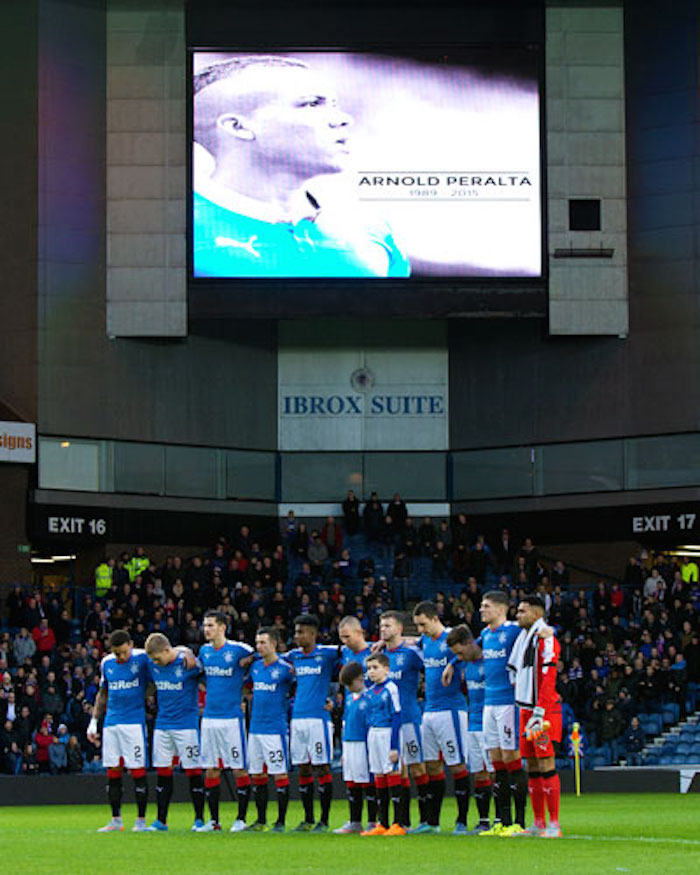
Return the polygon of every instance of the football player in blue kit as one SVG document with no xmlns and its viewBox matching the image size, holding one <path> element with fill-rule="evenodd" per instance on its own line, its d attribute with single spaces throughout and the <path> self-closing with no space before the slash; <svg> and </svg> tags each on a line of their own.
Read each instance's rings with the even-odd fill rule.
<svg viewBox="0 0 700 875">
<path fill-rule="evenodd" d="M 249 759 L 257 812 L 257 821 L 248 827 L 248 831 L 265 831 L 268 799 L 268 776 L 274 777 L 278 807 L 278 819 L 272 828 L 272 832 L 284 832 L 289 796 L 289 754 L 288 707 L 290 691 L 294 682 L 294 670 L 290 663 L 279 657 L 278 650 L 282 642 L 278 631 L 271 627 L 261 627 L 256 634 L 256 650 L 260 658 L 254 661 L 250 669 L 250 679 L 252 683 L 252 714 L 249 729 Z"/>
<path fill-rule="evenodd" d="M 185 647 L 174 648 L 164 634 L 156 632 L 146 638 L 145 649 L 150 661 L 150 672 L 157 691 L 157 711 L 153 739 L 153 761 L 157 774 L 156 792 L 157 818 L 149 827 L 149 831 L 167 831 L 168 810 L 173 789 L 173 769 L 178 760 L 189 780 L 191 797 L 194 809 L 194 830 L 204 825 L 204 787 L 202 771 L 199 761 L 200 751 L 198 694 L 198 682 L 201 672 L 201 666 L 192 653 Z"/>
<path fill-rule="evenodd" d="M 145 698 L 150 681 L 148 658 L 144 650 L 135 648 L 129 631 L 116 629 L 109 637 L 110 654 L 103 657 L 100 668 L 100 686 L 87 732 L 88 740 L 93 744 L 100 744 L 98 721 L 104 716 L 102 742 L 102 763 L 107 772 L 109 801 L 112 811 L 112 819 L 99 832 L 124 831 L 121 813 L 122 787 L 122 771 L 125 766 L 133 777 L 137 809 L 137 818 L 132 831 L 143 832 L 147 831 L 146 816 L 148 790 L 146 777 L 147 757 Z"/>
<path fill-rule="evenodd" d="M 285 56 L 255 55 L 231 57 L 200 70 L 194 77 L 194 139 L 200 151 L 195 154 L 193 212 L 193 270 L 196 277 L 408 277 L 411 265 L 396 243 L 387 224 L 364 217 L 355 199 L 337 193 L 323 197 L 312 181 L 344 173 L 350 154 L 349 130 L 353 119 L 340 108 L 332 88 L 302 60 Z M 198 169 L 203 157 L 211 166 L 209 174 Z"/>
<path fill-rule="evenodd" d="M 232 833 L 244 830 L 251 783 L 247 770 L 247 748 L 244 716 L 241 708 L 242 690 L 247 670 L 254 657 L 253 649 L 248 644 L 226 640 L 228 617 L 224 612 L 209 611 L 204 616 L 203 627 L 206 643 L 200 648 L 199 657 L 206 678 L 207 696 L 201 723 L 201 765 L 206 769 L 205 790 L 211 816 L 209 821 L 196 831 L 201 832 L 219 831 L 220 771 L 227 768 L 232 769 L 237 779 L 238 815 L 231 828 Z"/>
<path fill-rule="evenodd" d="M 464 661 L 474 640 L 471 630 L 465 625 L 459 625 L 449 632 L 447 642 L 457 661 L 454 668 L 461 671 L 461 676 L 467 688 L 469 725 L 467 734 L 468 750 L 468 767 L 474 781 L 474 795 L 480 821 L 469 834 L 476 834 L 490 829 L 489 812 L 491 797 L 491 777 L 493 770 L 483 732 L 483 714 L 485 690 L 485 672 L 483 660 Z"/>
<path fill-rule="evenodd" d="M 440 815 L 445 787 L 443 763 L 449 767 L 453 776 L 458 811 L 454 835 L 467 835 L 466 821 L 470 791 L 468 770 L 466 766 L 468 721 L 466 699 L 462 691 L 460 678 L 455 673 L 447 686 L 443 685 L 442 675 L 451 655 L 447 643 L 448 630 L 441 622 L 435 603 L 423 601 L 414 608 L 413 618 L 421 637 L 420 641 L 423 657 L 425 681 L 425 707 L 422 723 L 423 754 L 427 765 L 429 784 L 427 807 L 428 828 L 419 831 L 439 832 Z"/>
<path fill-rule="evenodd" d="M 328 822 L 332 799 L 332 778 L 330 767 L 333 752 L 332 729 L 329 711 L 329 693 L 331 681 L 339 663 L 338 647 L 317 644 L 319 621 L 314 615 L 300 615 L 294 620 L 296 648 L 289 651 L 285 658 L 294 667 L 296 675 L 296 693 L 294 699 L 290 729 L 290 744 L 292 764 L 299 767 L 299 791 L 304 810 L 304 819 L 294 831 L 323 833 L 329 831 Z M 320 817 L 318 823 L 314 824 L 314 811 L 313 788 L 314 774 L 319 784 Z"/>
<path fill-rule="evenodd" d="M 390 662 L 389 678 L 398 686 L 401 708 L 401 725 L 402 805 L 400 824 L 406 829 L 410 828 L 410 784 L 409 773 L 413 777 L 417 790 L 420 825 L 427 825 L 426 802 L 429 780 L 423 757 L 421 728 L 422 714 L 418 700 L 418 689 L 423 666 L 421 650 L 403 640 L 404 616 L 400 611 L 389 610 L 381 614 L 379 627 L 380 637 Z"/>
<path fill-rule="evenodd" d="M 527 796 L 527 778 L 522 767 L 519 738 L 519 723 L 513 681 L 507 664 L 514 644 L 520 633 L 520 626 L 507 620 L 509 600 L 506 594 L 498 589 L 484 594 L 480 607 L 481 620 L 486 624 L 475 644 L 481 651 L 485 673 L 485 688 L 483 718 L 484 737 L 494 769 L 494 793 L 496 809 L 496 821 L 490 831 L 483 831 L 482 836 L 498 835 L 511 836 L 524 831 Z M 515 809 L 515 819 L 511 815 L 511 800 Z"/>
</svg>

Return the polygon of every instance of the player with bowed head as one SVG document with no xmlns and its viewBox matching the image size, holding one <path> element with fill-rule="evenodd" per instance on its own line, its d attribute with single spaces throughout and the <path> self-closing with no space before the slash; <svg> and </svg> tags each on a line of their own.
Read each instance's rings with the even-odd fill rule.
<svg viewBox="0 0 700 875">
<path fill-rule="evenodd" d="M 167 831 L 168 810 L 173 789 L 173 769 L 178 760 L 189 781 L 191 798 L 194 809 L 193 832 L 204 825 L 204 786 L 202 772 L 199 762 L 200 748 L 199 727 L 198 682 L 201 672 L 201 666 L 190 650 L 184 647 L 174 648 L 164 634 L 156 632 L 146 638 L 145 649 L 151 662 L 150 671 L 157 693 L 157 713 L 153 738 L 153 763 L 157 772 L 156 792 L 157 818 L 149 827 L 149 831 Z"/>
<path fill-rule="evenodd" d="M 91 719 L 87 729 L 88 740 L 95 745 L 100 743 L 98 721 L 104 716 L 102 742 L 102 762 L 107 772 L 109 801 L 113 817 L 99 832 L 124 831 L 121 813 L 122 789 L 122 771 L 125 766 L 132 774 L 137 807 L 137 817 L 133 828 L 135 832 L 147 832 L 146 815 L 148 790 L 146 777 L 147 753 L 145 699 L 150 681 L 148 658 L 144 650 L 135 648 L 129 632 L 125 630 L 114 630 L 109 637 L 110 653 L 103 658 L 100 667 L 100 684 Z"/>
</svg>

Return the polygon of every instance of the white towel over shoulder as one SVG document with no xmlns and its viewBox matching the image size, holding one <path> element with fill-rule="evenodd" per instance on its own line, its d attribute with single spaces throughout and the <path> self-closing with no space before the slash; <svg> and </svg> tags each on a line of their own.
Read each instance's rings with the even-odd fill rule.
<svg viewBox="0 0 700 875">
<path fill-rule="evenodd" d="M 540 618 L 528 629 L 523 629 L 513 645 L 507 667 L 515 674 L 515 700 L 520 707 L 533 708 L 537 701 L 537 682 L 536 671 L 537 649 L 540 631 L 546 624 L 544 619 Z"/>
</svg>

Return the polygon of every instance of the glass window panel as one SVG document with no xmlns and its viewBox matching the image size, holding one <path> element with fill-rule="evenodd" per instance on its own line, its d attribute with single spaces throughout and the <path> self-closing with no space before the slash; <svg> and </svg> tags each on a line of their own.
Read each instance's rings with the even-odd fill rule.
<svg viewBox="0 0 700 875">
<path fill-rule="evenodd" d="M 69 439 L 41 438 L 39 442 L 39 488 L 84 491 L 98 491 L 100 486 L 99 480 L 100 460 L 100 442 L 92 442 Z"/>
<path fill-rule="evenodd" d="M 621 441 L 598 441 L 582 443 L 551 445 L 542 447 L 540 453 L 542 464 L 542 481 L 544 494 L 555 494 L 622 490 L 623 486 L 623 473 L 624 469 L 623 446 Z"/>
<path fill-rule="evenodd" d="M 174 446 L 166 446 L 166 469 L 165 478 L 167 495 L 207 498 L 217 498 L 217 476 L 218 472 L 217 457 L 217 449 Z"/>
<path fill-rule="evenodd" d="M 114 442 L 114 492 L 161 495 L 165 494 L 165 449 L 164 445 L 136 443 Z"/>
<path fill-rule="evenodd" d="M 700 485 L 700 434 L 693 434 L 632 439 L 627 440 L 627 455 L 628 489 L 638 489 L 659 487 Z"/>
<path fill-rule="evenodd" d="M 238 451 L 227 451 L 226 456 L 226 493 L 228 498 L 245 499 L 256 499 L 275 500 L 276 466 L 276 458 L 274 453 Z"/>
<path fill-rule="evenodd" d="M 364 457 L 364 497 L 368 497 L 372 491 L 376 491 L 382 500 L 387 500 L 397 491 L 404 500 L 419 501 L 447 501 L 446 476 L 446 453 L 396 453 L 366 453 Z"/>
<path fill-rule="evenodd" d="M 453 485 L 453 500 L 481 499 L 520 496 L 533 495 L 532 459 L 532 449 L 527 447 L 455 452 L 452 457 Z"/>
<path fill-rule="evenodd" d="M 362 466 L 362 456 L 358 453 L 288 453 L 281 456 L 281 499 L 283 503 L 299 502 L 342 502 L 346 496 L 349 489 L 353 489 L 359 495 L 363 495 Z"/>
</svg>

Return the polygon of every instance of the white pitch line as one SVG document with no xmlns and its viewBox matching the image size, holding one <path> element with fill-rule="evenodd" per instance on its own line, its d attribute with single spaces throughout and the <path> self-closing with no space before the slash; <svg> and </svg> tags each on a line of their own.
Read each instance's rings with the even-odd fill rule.
<svg viewBox="0 0 700 875">
<path fill-rule="evenodd" d="M 649 837 L 650 836 L 600 836 L 567 834 L 563 838 L 575 840 L 600 841 L 630 841 L 652 843 L 666 843 L 696 846 L 700 846 L 700 840 L 677 838 Z"/>
</svg>

